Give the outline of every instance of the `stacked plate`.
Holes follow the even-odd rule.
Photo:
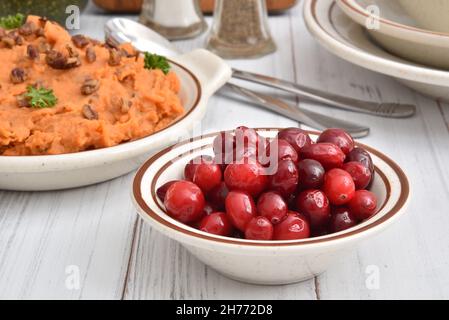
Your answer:
[[[365,68],[394,77],[408,86],[424,94],[444,100],[449,101],[449,20],[447,16],[449,11],[449,1],[430,0],[363,0],[306,0],[304,6],[304,17],[308,28],[315,38],[330,51],[342,58]]]

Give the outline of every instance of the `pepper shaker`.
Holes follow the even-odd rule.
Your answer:
[[[276,47],[269,30],[267,9],[265,0],[217,0],[215,3],[213,26],[207,42],[207,48],[224,58],[252,58],[259,57],[274,52]]]
[[[140,22],[146,25],[167,38],[172,40],[188,38],[197,36],[207,29],[207,25],[200,9],[199,0],[145,0],[142,7],[142,11],[140,17]]]

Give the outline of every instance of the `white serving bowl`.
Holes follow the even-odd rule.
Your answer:
[[[376,176],[371,190],[378,196],[379,212],[371,219],[349,230],[321,237],[292,241],[255,241],[217,236],[200,231],[177,221],[167,215],[162,202],[156,197],[156,190],[168,181],[181,179],[185,164],[191,159],[199,155],[213,155],[212,142],[218,132],[183,142],[162,151],[150,158],[137,172],[133,185],[133,198],[138,212],[142,219],[157,230],[180,243],[196,257],[207,265],[230,278],[249,283],[274,285],[292,283],[302,281],[320,274],[333,264],[338,263],[344,253],[355,249],[359,243],[379,233],[395,221],[404,213],[409,197],[409,183],[403,171],[390,159],[378,151],[360,144],[371,153],[376,169]],[[279,129],[257,129],[262,136],[273,137],[278,133]],[[317,138],[317,133],[311,133],[312,138]]]
[[[0,189],[7,190],[34,191],[62,189],[84,186],[109,180],[127,173],[139,167],[148,156],[163,147],[176,142],[181,138],[190,136],[192,127],[199,123],[205,114],[208,100],[216,91],[231,78],[231,69],[223,60],[206,50],[199,49],[172,59],[171,63],[172,69],[179,77],[181,84],[180,98],[185,110],[185,114],[163,130],[144,138],[112,147],[69,154],[42,156],[24,156],[16,157],[0,156]]]
[[[400,3],[396,0],[336,0],[339,7],[353,20],[364,27],[371,36],[385,49],[395,54],[408,60],[438,68],[449,69],[449,34],[422,29],[403,7],[405,3],[410,3],[409,7],[416,9],[409,0],[405,0]],[[373,6],[377,6],[379,16],[374,18],[378,19],[378,29],[367,28],[367,21],[370,21],[370,10]],[[422,11],[429,6],[428,2],[424,5],[422,1],[418,1],[422,3],[419,7]],[[447,6],[449,1],[445,1]]]
[[[416,20],[421,26],[430,30],[449,33],[449,1],[445,0],[399,0],[399,2],[408,14]]]

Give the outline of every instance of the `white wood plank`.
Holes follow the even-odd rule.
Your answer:
[[[103,298],[108,299],[121,298],[128,261],[134,225],[136,216],[129,200],[129,188],[131,175],[110,182],[76,190],[53,192],[31,193],[0,192],[0,206],[0,298],[17,298],[42,299]],[[79,289],[71,290],[66,285],[66,280],[70,274],[66,274],[66,268],[73,265],[79,268]]]

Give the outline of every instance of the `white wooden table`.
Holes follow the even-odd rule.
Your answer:
[[[418,107],[417,117],[405,120],[390,120],[319,107],[292,100],[302,106],[368,124],[372,129],[372,134],[362,141],[383,151],[397,161],[408,174],[412,185],[412,201],[405,217],[380,236],[359,245],[352,255],[336,264],[325,274],[306,282],[287,286],[262,287],[244,284],[227,279],[198,261],[179,245],[143,224],[136,214],[130,199],[130,189],[133,173],[106,183],[70,191],[36,193],[0,192],[0,298],[117,299],[313,299],[449,298],[449,106],[417,94],[391,79],[352,65],[333,56],[317,44],[308,33],[302,19],[302,7],[298,6],[284,15],[270,17],[271,29],[278,44],[277,53],[257,60],[229,61],[233,66],[268,74],[327,90],[365,99],[398,101],[415,103]],[[239,125],[254,126],[294,126],[299,124],[219,94],[210,101],[208,113],[202,124],[204,132],[233,128]],[[103,23],[111,17],[90,6],[82,18],[82,32],[94,37],[103,38]],[[176,43],[184,50],[204,46],[205,36],[196,39]],[[373,267],[379,269],[379,289],[365,285]]]

